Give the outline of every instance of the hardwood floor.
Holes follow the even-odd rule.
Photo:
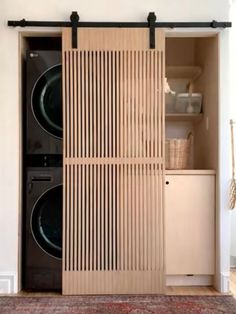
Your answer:
[[[199,286],[187,286],[189,287],[183,286],[170,286],[166,288],[166,295],[204,295],[209,296],[218,295],[222,295],[222,294],[216,291],[213,287]]]
[[[188,286],[190,287],[182,286],[170,286],[166,288],[166,295],[199,295],[204,296],[202,295],[211,296],[218,295],[222,295],[222,294],[216,291],[213,287],[197,286]],[[62,294],[58,292],[36,292],[22,291],[17,294],[17,296],[27,296],[31,297],[36,296],[36,297],[45,296],[59,296]]]
[[[232,269],[231,268],[230,275],[230,290],[233,295],[236,296],[236,268]]]
[[[35,297],[33,296],[38,297],[42,297],[40,296],[44,297],[53,296],[53,297],[57,296],[61,296],[63,294],[60,292],[52,292],[54,291],[48,292],[37,292],[25,291],[24,290],[20,291],[17,295],[18,296],[24,296]]]
[[[204,295],[209,296],[218,295],[222,295],[222,294],[216,291],[213,287],[199,286],[168,286],[166,289],[166,295]],[[22,291],[17,294],[19,296],[59,296],[62,294],[59,292],[30,292]],[[233,294],[236,298],[236,267],[235,269],[231,269],[230,278],[230,294]]]
[[[167,287],[166,290],[166,294],[169,295],[221,295],[223,294],[218,292],[212,287],[202,287],[198,286],[184,287],[180,287],[174,286],[176,287]],[[236,297],[236,268],[230,270],[230,292],[229,294],[225,294],[227,295],[231,294]]]

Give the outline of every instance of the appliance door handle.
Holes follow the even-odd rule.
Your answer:
[[[36,182],[50,182],[52,181],[52,177],[48,175],[43,176],[43,175],[39,176],[33,176],[31,177],[29,182],[28,183],[28,192],[31,193],[33,189],[33,184]]]
[[[42,176],[43,175],[39,176],[32,176],[31,178],[31,182],[48,182],[52,181],[52,177],[47,175],[46,176]]]

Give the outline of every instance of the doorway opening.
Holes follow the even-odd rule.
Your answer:
[[[21,202],[19,244],[19,290],[50,291],[57,290],[61,291],[62,219],[62,126],[61,67],[61,33],[54,33],[20,32],[20,86],[21,148]]]

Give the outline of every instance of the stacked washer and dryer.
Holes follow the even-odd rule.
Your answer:
[[[62,267],[62,131],[62,92],[61,88],[62,82],[61,52],[57,51],[28,51],[26,59],[26,89],[25,146],[25,199],[23,228],[24,232],[23,249],[23,281],[24,289],[29,290],[60,290],[62,285],[61,281]]]

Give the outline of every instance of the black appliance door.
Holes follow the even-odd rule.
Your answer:
[[[45,131],[58,138],[62,138],[62,65],[57,65],[52,67],[42,74],[39,78],[34,86],[32,93],[32,108],[34,115],[36,119],[40,125]]]
[[[48,254],[56,258],[62,258],[62,185],[59,185],[46,191],[37,201],[33,209],[31,217],[31,230],[35,240],[40,247],[42,249]]]

